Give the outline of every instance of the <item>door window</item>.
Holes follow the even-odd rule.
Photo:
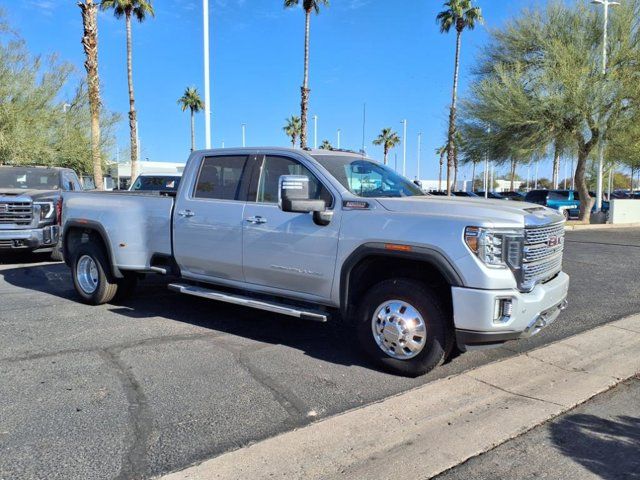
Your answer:
[[[247,162],[247,156],[220,156],[218,157],[208,157],[203,160],[196,184],[194,197],[206,199],[237,200],[239,196],[241,182]]]
[[[259,203],[278,203],[279,191],[279,178],[283,175],[301,175],[310,178],[309,186],[310,198],[316,200],[323,199],[326,203],[327,207],[333,207],[333,198],[330,192],[326,188],[306,167],[294,160],[286,157],[274,156],[266,156],[261,171],[261,173],[257,187],[256,201]]]

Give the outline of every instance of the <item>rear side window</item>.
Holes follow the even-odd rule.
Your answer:
[[[247,162],[247,156],[222,156],[218,157],[208,157],[203,160],[198,177],[194,194],[195,198],[229,200],[234,200],[238,199],[241,181]]]
[[[564,200],[568,200],[569,196],[569,192],[567,191],[552,191],[550,192],[549,193],[549,199],[552,200],[560,200],[560,201]]]

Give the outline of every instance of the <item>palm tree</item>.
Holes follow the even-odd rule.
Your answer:
[[[204,103],[200,97],[196,87],[188,87],[181,98],[179,98],[177,102],[183,112],[189,109],[191,116],[191,151],[194,151],[196,147],[195,130],[195,113],[197,113],[204,109]]]
[[[134,181],[138,173],[138,153],[137,130],[137,113],[135,107],[132,66],[132,48],[131,19],[133,15],[139,22],[143,22],[148,16],[155,16],[154,10],[150,0],[101,0],[100,8],[103,10],[113,10],[115,17],[118,18],[125,17],[126,27],[127,62],[128,85],[130,110],[129,115],[131,154],[131,180]]]
[[[449,121],[447,160],[448,158],[447,179],[447,193],[451,195],[451,186],[450,177],[453,166],[457,164],[455,143],[454,138],[455,134],[457,93],[458,85],[461,41],[462,32],[466,29],[473,30],[477,23],[482,23],[483,19],[480,7],[472,7],[472,0],[449,0],[444,3],[445,9],[437,15],[436,20],[440,26],[441,33],[447,33],[454,27],[457,34],[452,99]]]
[[[400,139],[397,133],[393,132],[391,128],[384,128],[379,135],[373,142],[374,145],[382,145],[384,153],[384,165],[387,165],[388,161],[387,160],[389,151],[400,143]]]
[[[295,148],[296,142],[301,132],[301,122],[300,117],[296,116],[292,116],[286,120],[286,124],[283,128],[283,130],[289,138],[290,136],[292,147]]]
[[[98,34],[97,15],[98,5],[92,0],[86,0],[77,3],[81,10],[83,25],[83,32],[82,43],[86,57],[84,65],[87,73],[87,78],[89,102],[91,121],[91,143],[94,183],[98,190],[103,190],[104,186],[100,146],[100,112],[101,108],[100,89],[100,84],[98,72]]]
[[[301,88],[301,127],[300,140],[301,148],[307,148],[307,120],[308,104],[310,91],[308,87],[309,81],[309,58],[310,20],[312,12],[319,13],[321,5],[328,6],[330,0],[284,0],[284,7],[287,8],[295,7],[301,3],[305,14],[305,33],[304,56],[304,69],[303,84]]]
[[[333,147],[329,141],[330,140],[324,139],[320,147],[320,149],[329,150],[333,150]]]
[[[444,161],[444,158],[447,152],[447,145],[443,145],[435,150],[435,153],[440,156],[438,157],[440,158],[439,163],[439,168],[438,187],[438,191],[442,191],[442,173]]]

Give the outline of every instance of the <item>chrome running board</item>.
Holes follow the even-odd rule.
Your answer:
[[[304,310],[281,303],[269,302],[224,292],[214,290],[207,288],[186,284],[173,283],[168,285],[169,289],[180,293],[199,297],[223,302],[251,308],[267,311],[311,321],[322,322],[326,322],[330,314],[319,311]]]

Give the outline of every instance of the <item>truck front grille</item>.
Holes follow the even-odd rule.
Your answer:
[[[30,225],[32,220],[32,202],[6,202],[0,201],[0,225],[5,225],[9,224],[16,225]]]
[[[536,284],[545,282],[556,276],[562,269],[562,263],[565,233],[564,222],[538,227],[527,227],[525,230],[525,238],[523,250],[523,259],[522,270],[520,280],[520,287],[525,290],[531,290]]]

